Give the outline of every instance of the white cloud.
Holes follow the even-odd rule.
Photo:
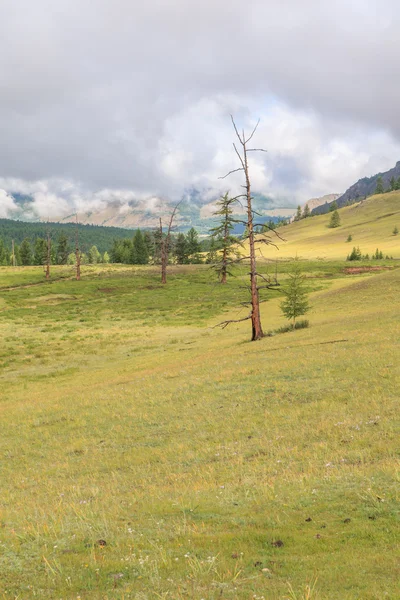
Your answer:
[[[13,198],[9,195],[7,193],[4,189],[0,189],[0,218],[10,218],[12,215],[12,213],[17,211],[17,207],[15,203]]]
[[[398,108],[400,97],[400,80],[395,76],[400,46],[398,31],[400,4],[394,0],[338,0],[334,3],[317,0],[248,0],[245,11],[241,0],[182,0],[135,2],[128,0],[97,0],[95,4],[88,0],[4,0],[1,4],[0,81],[0,184],[5,190],[34,195],[33,211],[46,219],[47,213],[103,209],[110,202],[144,202],[155,197],[178,199],[190,186],[200,189],[205,203],[228,186],[237,190],[241,180],[236,176],[228,181],[217,179],[235,165],[229,113],[248,129],[257,117],[262,118],[256,142],[269,152],[252,160],[254,190],[272,196],[277,203],[292,204],[329,192],[341,191],[360,177],[393,165],[400,157]]]

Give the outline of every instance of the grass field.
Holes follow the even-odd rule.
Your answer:
[[[318,257],[331,260],[344,260],[354,246],[359,246],[362,253],[372,255],[378,246],[382,253],[400,259],[400,235],[392,235],[396,225],[400,231],[400,192],[393,192],[370,197],[360,203],[340,209],[341,227],[329,229],[330,213],[295,222],[278,230],[287,243],[282,243],[278,241],[279,249],[275,250],[272,246],[263,247],[263,255],[270,258],[278,257],[283,258],[293,257],[297,254],[303,258],[314,259]],[[350,243],[346,241],[350,233],[353,239]]]
[[[172,267],[168,286],[161,287],[157,271],[149,267],[86,267],[81,283],[70,279],[68,269],[53,270],[53,283],[43,283],[43,272],[36,268],[0,269],[0,376],[2,431],[0,442],[0,599],[222,599],[394,600],[399,598],[399,465],[398,458],[400,362],[399,319],[400,270],[393,269],[371,274],[344,274],[348,262],[302,261],[311,296],[310,328],[249,342],[249,322],[222,330],[212,327],[227,316],[237,318],[245,313],[238,306],[244,295],[239,276],[225,287],[215,284],[206,266]],[[285,324],[279,309],[279,292],[271,291],[262,307],[264,331]],[[284,263],[278,267],[282,283],[291,264]],[[314,217],[316,235],[325,217]],[[356,207],[341,210],[342,222]],[[325,234],[345,236],[343,229]],[[301,231],[302,222],[289,231]]]

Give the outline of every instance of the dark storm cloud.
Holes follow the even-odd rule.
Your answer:
[[[187,1],[77,0],[4,0],[0,5],[0,177],[19,186],[42,187],[41,194],[51,193],[71,203],[90,199],[99,189],[132,190],[139,195],[178,195],[188,186],[218,187],[217,176],[232,167],[230,111],[246,126],[251,126],[258,115],[261,119],[259,135],[270,156],[254,161],[255,179],[262,192],[290,197],[313,195],[343,189],[368,170],[386,168],[399,157],[400,124],[397,116],[400,94],[398,71],[400,6],[394,0],[331,2],[312,0]]]

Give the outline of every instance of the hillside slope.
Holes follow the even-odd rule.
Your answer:
[[[316,216],[293,223],[277,230],[285,241],[273,239],[278,245],[278,250],[269,245],[261,249],[265,258],[285,258],[297,255],[304,258],[317,258],[344,259],[354,246],[359,246],[363,254],[374,252],[377,247],[385,254],[391,255],[395,258],[400,258],[400,234],[395,236],[392,232],[396,225],[400,230],[400,192],[392,192],[382,195],[372,196],[357,204],[340,209],[341,226],[333,229],[329,228],[330,214]],[[350,233],[352,240],[349,244],[346,240]]]
[[[345,206],[349,203],[359,201],[375,193],[378,177],[382,177],[383,186],[385,190],[390,188],[390,181],[392,177],[397,181],[400,177],[400,161],[398,161],[394,167],[386,172],[378,173],[370,177],[364,177],[348,188],[344,194],[339,197],[336,201],[339,208]],[[332,200],[327,203],[317,207],[312,210],[312,215],[328,213],[329,209],[329,204],[334,201]]]

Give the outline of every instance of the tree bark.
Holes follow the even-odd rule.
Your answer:
[[[247,223],[249,244],[250,266],[250,275],[251,303],[252,309],[251,313],[252,329],[252,341],[254,341],[262,338],[264,334],[262,329],[260,312],[256,265],[255,246],[253,220],[253,216],[251,190],[251,184],[249,176],[246,142],[243,135],[243,159],[244,164],[247,211]]]

